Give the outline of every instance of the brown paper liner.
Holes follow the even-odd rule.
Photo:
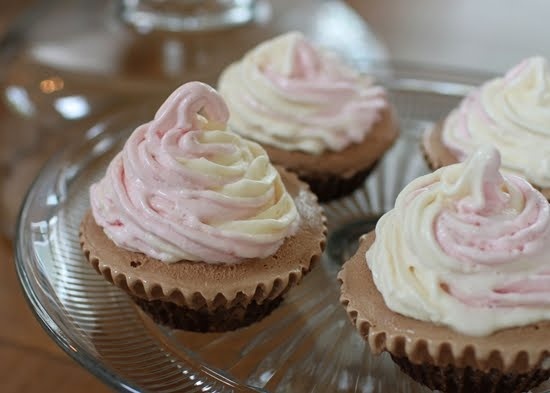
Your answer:
[[[346,309],[350,319],[361,335],[367,342],[374,353],[389,352],[403,370],[416,380],[429,386],[434,389],[450,389],[444,384],[455,384],[459,387],[446,391],[471,391],[461,390],[465,386],[476,386],[480,382],[479,375],[488,376],[483,381],[491,380],[498,385],[498,375],[511,383],[531,383],[531,387],[550,377],[550,368],[543,368],[550,358],[550,322],[546,321],[521,327],[501,330],[491,335],[483,337],[466,336],[447,327],[403,316],[388,309],[382,296],[375,286],[365,258],[365,253],[374,241],[374,231],[361,238],[358,251],[343,267],[338,276],[341,286],[341,303]],[[532,382],[527,382],[527,377],[533,378]]]
[[[358,172],[348,178],[333,174],[319,174],[315,173],[307,174],[299,174],[300,179],[308,183],[312,191],[318,196],[319,202],[326,202],[340,198],[350,194],[362,185],[369,174],[376,167],[377,161],[373,165],[373,166]]]
[[[550,370],[534,369],[525,373],[504,373],[500,370],[494,369],[484,372],[469,367],[463,368],[458,368],[451,365],[439,367],[427,364],[418,365],[411,362],[405,357],[396,357],[392,356],[393,361],[399,366],[402,371],[418,382],[432,389],[447,393],[519,393],[528,391],[544,382],[550,378]]]
[[[283,301],[283,294],[271,300],[267,300],[260,304],[253,300],[245,306],[241,305],[235,305],[231,307],[227,307],[223,305],[210,311],[207,306],[197,310],[182,306],[177,305],[174,303],[157,300],[151,301],[132,296],[132,300],[148,315],[157,323],[167,326],[171,328],[197,332],[223,332],[245,327],[266,317]]]
[[[250,259],[233,265],[186,261],[167,264],[138,252],[133,252],[117,247],[105,234],[102,228],[96,224],[90,211],[86,214],[81,224],[80,236],[81,246],[88,261],[103,277],[135,298],[143,300],[137,303],[160,322],[186,318],[165,315],[167,310],[178,312],[197,311],[188,317],[197,320],[199,315],[211,314],[214,326],[206,328],[202,320],[194,324],[202,330],[214,330],[221,326],[220,317],[224,315],[232,318],[236,315],[242,315],[242,324],[252,323],[252,315],[260,318],[268,314],[291,287],[299,283],[318,261],[325,246],[326,234],[325,217],[315,195],[293,174],[280,169],[285,186],[294,199],[300,218],[300,225],[296,234],[285,241],[274,255],[261,259]],[[159,306],[158,313],[153,312],[153,305]]]
[[[458,158],[442,143],[442,134],[444,122],[442,121],[437,123],[434,127],[427,129],[424,133],[421,144],[421,150],[426,162],[432,171],[434,171],[444,166],[451,165],[459,162]],[[541,192],[546,199],[550,201],[550,188],[543,188],[533,184],[533,186]]]
[[[262,145],[273,163],[283,166],[288,170],[297,174],[304,181],[308,183],[321,202],[336,199],[349,194],[360,186],[379,160],[397,139],[399,134],[397,122],[391,109],[382,111],[381,118],[373,127],[362,142],[351,145],[345,149],[337,152],[329,151],[316,155],[298,151],[290,151],[267,145]]]

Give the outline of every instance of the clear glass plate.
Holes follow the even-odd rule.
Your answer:
[[[150,119],[158,102],[153,102],[106,119],[88,130],[82,142],[51,159],[34,183],[23,206],[17,231],[16,260],[19,276],[30,304],[45,329],[68,354],[108,384],[120,391],[197,392],[424,392],[428,391],[400,372],[387,356],[374,357],[352,326],[338,300],[340,290],[335,278],[339,266],[355,249],[358,236],[372,228],[380,214],[392,208],[398,192],[410,181],[428,170],[419,151],[419,137],[424,129],[443,117],[480,78],[473,76],[430,72],[431,81],[407,71],[395,69],[382,74],[400,118],[402,135],[363,186],[351,196],[326,205],[329,228],[329,243],[321,264],[296,288],[289,293],[284,303],[266,319],[249,327],[230,333],[193,333],[174,331],[156,325],[139,311],[125,294],[101,278],[85,260],[79,247],[78,232],[80,221],[89,206],[88,186],[102,175],[110,159],[121,147],[128,134],[138,125]],[[550,384],[546,383],[535,392],[550,392]],[[433,79],[434,75],[443,76],[444,83]]]

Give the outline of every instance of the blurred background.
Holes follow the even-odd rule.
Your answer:
[[[0,392],[76,391],[103,392],[106,388],[60,351],[35,322],[22,297],[13,266],[12,244],[19,207],[29,185],[48,158],[68,144],[83,137],[86,131],[104,117],[145,101],[158,102],[182,82],[199,79],[215,85],[219,71],[261,40],[289,30],[301,30],[313,40],[340,53],[363,71],[373,73],[384,82],[398,76],[436,80],[481,80],[504,71],[525,57],[537,54],[550,57],[549,26],[550,3],[546,0],[467,0],[448,2],[433,0],[316,0],[103,0],[41,1],[21,0],[17,2],[3,1],[0,7],[0,255],[4,275],[0,275],[0,364],[12,366],[0,368]]]

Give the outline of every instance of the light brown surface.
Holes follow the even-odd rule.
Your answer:
[[[0,234],[0,263],[2,270],[0,277],[0,365],[0,392],[5,393],[64,392],[106,393],[111,390],[69,358],[49,337],[40,326],[32,314],[23,296],[16,275],[11,242]],[[4,32],[12,19],[27,5],[33,1],[27,0],[2,4],[0,15],[0,37]],[[15,207],[7,211],[0,211],[0,221],[6,220],[16,214]],[[14,182],[13,187],[17,187],[21,184],[26,184],[24,180],[20,182]],[[4,130],[0,137],[10,137]],[[10,144],[1,146],[9,150]],[[19,205],[14,201],[13,206]],[[2,166],[0,161],[0,173]]]
[[[11,242],[0,236],[0,259],[2,266],[2,273],[0,277],[0,364],[4,365],[0,370],[0,392],[7,393],[55,392],[61,393],[78,391],[100,393],[110,391],[107,387],[69,358],[47,335],[40,326],[32,314],[22,294],[16,277]],[[4,5],[0,14],[0,36],[3,34],[10,22],[30,1],[20,1]],[[0,220],[6,220],[13,221],[12,217],[16,214],[17,200],[9,210],[0,211]],[[0,139],[10,137],[8,133],[4,132],[0,135]],[[17,188],[26,181],[20,181],[12,185]],[[10,145],[5,143],[4,148],[8,149]]]
[[[338,277],[342,282],[342,289],[341,301],[362,337],[366,339],[374,353],[386,351],[398,357],[407,357],[410,362],[416,364],[426,363],[441,367],[450,364],[460,368],[469,367],[483,371],[493,368],[508,373],[525,373],[537,367],[550,355],[550,348],[540,343],[550,343],[550,321],[542,322],[521,327],[501,330],[489,336],[477,337],[463,335],[444,326],[409,318],[391,311],[385,304],[384,300],[374,283],[365,259],[365,253],[374,241],[374,231],[362,238],[357,252],[344,266]]]
[[[105,393],[111,390],[77,364],[56,345],[42,329],[31,312],[22,294],[16,275],[10,241],[0,237],[0,259],[2,266],[2,274],[0,274],[0,365],[0,392],[5,393],[50,392],[84,392]]]

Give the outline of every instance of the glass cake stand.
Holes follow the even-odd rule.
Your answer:
[[[17,271],[28,300],[42,326],[68,354],[111,387],[124,392],[148,391],[169,392],[293,392],[297,393],[330,392],[424,392],[428,391],[400,372],[387,355],[374,357],[352,326],[339,302],[339,286],[336,281],[336,274],[341,263],[354,252],[358,236],[372,229],[380,215],[392,207],[399,191],[410,181],[428,171],[419,149],[419,137],[424,129],[445,115],[473,85],[481,81],[479,76],[410,67],[381,68],[382,81],[387,86],[400,118],[402,135],[362,187],[352,195],[325,206],[329,229],[329,241],[321,264],[306,277],[302,284],[290,292],[282,305],[263,321],[233,332],[204,334],[175,331],[158,326],[140,312],[126,295],[100,277],[85,260],[80,249],[78,237],[79,222],[89,207],[88,186],[102,175],[109,160],[121,147],[128,134],[139,124],[150,119],[159,101],[105,118],[86,131],[84,140],[52,158],[35,181],[23,205],[17,229],[16,254]],[[546,383],[535,392],[550,392],[550,384]]]

